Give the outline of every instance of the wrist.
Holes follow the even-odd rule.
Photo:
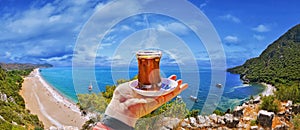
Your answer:
[[[103,124],[112,130],[134,130],[134,128],[133,127],[128,125],[124,122],[118,119],[119,118],[112,117],[108,115],[104,115],[104,116],[101,121]]]
[[[137,120],[138,120],[138,118],[134,118],[119,112],[112,109],[106,109],[105,114],[106,115],[111,117],[124,123],[129,126],[134,128]]]
[[[102,123],[100,122],[99,122],[91,129],[94,130],[110,130],[112,129]]]

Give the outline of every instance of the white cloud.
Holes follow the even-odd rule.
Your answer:
[[[4,57],[7,58],[8,58],[12,55],[11,54],[10,52],[5,52],[5,53]]]
[[[230,14],[227,14],[223,16],[220,16],[221,19],[234,22],[236,23],[240,23],[241,22],[240,19],[235,16],[234,16]]]
[[[224,39],[225,42],[230,43],[237,43],[239,40],[237,36],[233,36],[229,35],[230,36],[226,36]]]
[[[195,53],[195,56],[197,60],[204,61],[209,61],[210,59],[208,53],[205,51],[200,51],[197,53]]]
[[[101,43],[100,46],[105,47],[111,46],[113,44],[111,43]]]
[[[67,54],[69,55],[64,55],[60,57],[56,57],[46,58],[42,58],[39,60],[44,61],[50,62],[53,61],[59,61],[67,59],[73,56],[71,55],[73,54]]]
[[[139,13],[143,8],[143,6],[149,8],[158,9],[162,7],[155,5],[150,6],[145,6],[144,1],[139,1],[131,0],[133,1],[128,0],[129,1],[120,1],[111,4],[101,9],[101,12],[95,13],[94,17],[90,19],[89,23],[85,25],[90,27],[86,27],[87,31],[80,34],[83,35],[79,37],[77,43],[83,43],[83,45],[78,45],[79,49],[75,51],[79,52],[73,57],[78,58],[78,63],[87,65],[88,64],[92,65],[91,58],[95,58],[93,56],[85,53],[92,53],[97,51],[92,44],[97,43],[96,39],[100,39],[105,34],[100,30],[107,30],[106,27],[110,27],[117,21],[119,21],[118,17],[128,16],[132,16],[133,13]],[[122,50],[122,53],[129,52],[126,54],[130,54],[130,50],[141,49],[149,47],[156,48],[162,48],[162,46],[166,46],[166,48],[170,48],[170,46],[178,48],[173,52],[182,52],[184,46],[177,47],[175,43],[179,44],[179,41],[171,42],[169,39],[170,35],[169,37],[161,37],[166,40],[162,40],[159,38],[149,37],[143,39],[133,40],[122,49],[121,44],[124,44],[124,41],[121,41],[116,50]],[[187,31],[190,31],[184,25],[177,22],[172,22],[162,19],[156,23],[158,28],[162,30],[166,30],[171,32],[171,29],[175,33],[186,34]],[[178,54],[177,60],[181,63],[186,63],[190,62],[191,57],[186,56],[186,54]],[[180,18],[185,18],[185,17],[194,22],[192,15],[184,15]],[[132,24],[137,25],[143,25],[143,23],[132,22]],[[164,45],[156,45],[146,43],[161,43]],[[155,27],[154,23],[151,20],[151,27]],[[80,48],[85,48],[82,52]],[[96,38],[94,35],[101,36]],[[176,5],[176,7],[180,7],[180,5]],[[201,23],[203,21],[196,21]],[[124,54],[120,56],[125,57]],[[123,35],[121,32],[119,35]],[[109,51],[115,51],[114,49]],[[185,14],[184,11],[181,13]],[[105,55],[110,54],[106,53]],[[188,13],[191,14],[192,12]]]
[[[204,8],[203,7],[207,6],[207,3],[202,3],[201,5],[200,3],[200,8]]]
[[[61,15],[53,15],[55,16],[50,16],[49,19],[49,23],[58,22],[60,19],[61,21]]]
[[[92,14],[95,8],[101,8],[103,4],[96,1],[87,1],[83,0],[77,1],[71,1],[57,0],[52,2],[48,2],[44,4],[40,4],[39,2],[28,2],[29,8],[25,10],[19,9],[14,9],[18,12],[12,11],[4,15],[9,17],[0,17],[0,42],[3,43],[10,42],[6,44],[2,44],[0,50],[5,52],[5,47],[10,49],[6,51],[12,52],[9,59],[7,58],[6,62],[26,62],[35,61],[33,62],[48,61],[54,63],[58,60],[64,60],[63,56],[72,53],[73,48],[78,34],[85,22]]]
[[[202,9],[206,6],[207,6],[207,5],[209,2],[209,0],[205,0],[204,2],[200,4],[199,8]]]
[[[105,7],[102,8],[96,12],[94,12],[93,17],[91,17],[85,27],[80,34],[77,40],[76,48],[75,49],[76,53],[74,56],[73,61],[73,65],[86,66],[96,65],[95,64],[93,59],[98,58],[96,55],[100,39],[105,37],[103,36],[106,34],[113,33],[115,32],[113,31],[118,32],[121,30],[116,30],[116,28],[111,29],[115,24],[122,20],[124,16],[129,16],[133,14],[134,13],[138,12],[141,5],[144,1],[143,2],[135,1],[129,1],[131,2],[125,1],[112,1],[108,3],[107,3]],[[108,42],[110,41],[104,42],[112,45],[115,40],[111,40],[113,41]],[[130,29],[128,28],[124,26],[123,29]],[[110,54],[106,54],[104,55],[108,55]],[[101,50],[101,45],[100,48]]]
[[[127,25],[122,25],[120,28],[121,31],[133,31],[135,30]]]
[[[20,11],[10,15],[13,17],[2,17],[1,20],[0,30],[4,30],[2,36],[0,40],[21,40],[36,37],[40,35],[51,34],[62,34],[65,36],[71,34],[78,33],[78,31],[73,29],[78,27],[78,25],[83,25],[84,23],[93,12],[93,7],[97,5],[97,2],[78,1],[74,2],[70,1],[64,1],[56,0],[58,1],[48,3],[42,6],[35,6],[33,3],[32,7],[27,10]]]
[[[121,60],[122,59],[121,55],[115,55],[115,56],[108,58],[111,60]]]
[[[268,26],[261,24],[251,29],[257,32],[266,32],[270,31],[270,28]]]
[[[114,41],[110,41],[112,42],[104,42],[106,43],[102,42],[103,43],[99,44],[100,45],[98,49],[98,50],[102,50],[107,48],[111,46],[116,42]]]
[[[188,28],[182,24],[177,22],[173,22],[173,23],[167,25],[168,30],[175,32],[178,32],[180,34],[187,34],[188,32]]]
[[[260,35],[253,35],[253,38],[259,41],[264,40],[266,38],[264,36]]]
[[[169,31],[173,33],[175,33],[181,35],[187,35],[189,33],[189,29],[183,24],[178,22],[171,22],[173,23],[161,24],[157,24],[156,23],[155,28],[162,31]]]

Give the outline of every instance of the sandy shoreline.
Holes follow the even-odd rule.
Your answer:
[[[264,96],[268,96],[273,95],[276,90],[277,89],[273,86],[269,84],[265,83],[260,83],[266,87],[265,89],[261,94]]]
[[[46,129],[49,129],[52,125],[60,129],[68,128],[75,129],[80,129],[81,127],[87,119],[81,115],[80,111],[76,105],[65,98],[56,91],[42,79],[38,69],[35,69],[28,77],[24,78],[24,81],[22,85],[22,89],[20,92],[21,96],[25,99],[25,107],[31,111],[31,113],[36,114],[43,123]]]

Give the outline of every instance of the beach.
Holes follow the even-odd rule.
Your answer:
[[[265,89],[261,94],[264,96],[268,96],[273,95],[276,90],[276,89],[273,85],[265,83],[260,83],[266,87]]]
[[[81,116],[80,110],[75,104],[64,97],[55,90],[48,84],[44,80],[40,75],[39,69],[35,69],[30,75],[24,78],[24,80],[20,94],[25,100],[25,105],[26,109],[29,109],[32,114],[36,114],[43,123],[45,128],[48,129],[51,127],[53,128],[55,127],[59,129],[80,129],[87,119],[86,117]]]

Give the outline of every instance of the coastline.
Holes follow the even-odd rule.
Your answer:
[[[82,116],[79,109],[76,104],[72,102],[63,96],[47,83],[41,76],[38,69],[34,69],[29,76],[25,77],[22,86],[22,90],[18,93],[24,98],[25,102],[25,107],[31,111],[31,113],[36,114],[43,123],[46,129],[48,129],[51,127],[55,127],[61,129],[67,128],[76,129],[80,129],[87,119],[87,118]]]
[[[261,83],[259,83],[266,87],[262,93],[260,93],[264,96],[267,96],[274,95],[274,93],[276,90],[275,86],[274,86],[270,84],[264,83],[265,82]]]

